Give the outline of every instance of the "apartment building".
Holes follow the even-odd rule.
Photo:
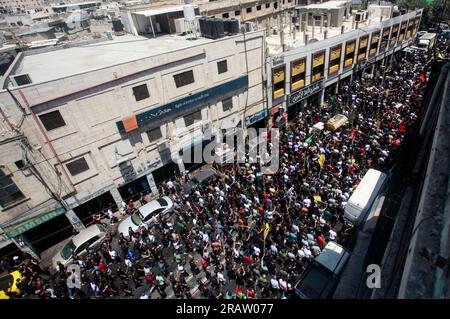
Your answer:
[[[143,192],[158,193],[157,185],[177,173],[195,169],[199,164],[185,162],[182,157],[196,147],[204,147],[204,135],[213,128],[229,131],[258,124],[259,115],[264,108],[263,90],[265,36],[262,30],[215,39],[201,38],[192,40],[176,35],[166,35],[150,39],[128,35],[63,49],[43,49],[19,54],[5,75],[0,94],[0,104],[7,120],[14,126],[20,121],[22,115],[18,110],[23,107],[28,130],[26,136],[33,135],[32,149],[40,149],[44,158],[35,162],[47,161],[48,169],[58,174],[45,178],[59,191],[55,196],[62,204],[61,214],[40,213],[48,220],[39,224],[26,211],[12,210],[1,202],[2,216],[0,227],[11,241],[20,236],[35,251],[39,253],[70,234],[72,227],[83,227],[92,221],[92,214],[137,197]],[[28,204],[32,208],[40,195],[32,189],[28,178],[16,166],[20,152],[11,148],[10,157],[2,156],[3,174],[9,176],[8,184],[14,183],[17,193],[34,200]],[[20,214],[20,224],[27,226],[21,228],[14,222]],[[51,222],[56,218],[66,218],[58,223]],[[40,238],[34,237],[37,227]]]
[[[0,0],[0,8],[2,8],[5,10],[15,12],[19,12],[21,11],[26,12],[27,10],[34,9],[41,9],[45,3],[41,0]]]
[[[288,25],[284,30],[285,36],[280,40],[280,35],[271,35],[267,37],[267,42],[269,54],[266,60],[267,79],[270,79],[267,87],[268,107],[271,120],[275,120],[284,114],[289,118],[313,104],[320,105],[328,96],[337,92],[338,87],[350,82],[355,75],[360,77],[365,73],[372,73],[388,63],[391,56],[411,44],[418,30],[422,13],[422,9],[417,10],[391,18],[382,16],[372,20],[368,17],[358,22],[354,20],[354,15],[349,15],[343,22],[340,28],[328,27],[326,14],[321,24],[320,19],[314,19],[314,12],[307,11],[307,7],[298,7],[299,24],[297,26],[297,36]]]

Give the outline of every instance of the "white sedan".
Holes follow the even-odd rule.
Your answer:
[[[62,263],[64,266],[68,266],[72,261],[74,255],[78,256],[83,257],[88,253],[88,249],[95,250],[99,248],[103,242],[107,241],[107,232],[104,226],[95,224],[88,227],[72,238],[62,249],[62,250],[55,255],[52,260],[53,267],[56,268],[58,261]]]
[[[134,231],[138,230],[140,225],[144,223],[150,226],[151,219],[154,217],[158,218],[168,213],[172,212],[173,208],[173,201],[167,196],[165,196],[152,201],[139,208],[137,212],[132,215],[128,217],[119,224],[118,231],[119,233],[123,233],[124,237],[129,238],[129,226]]]

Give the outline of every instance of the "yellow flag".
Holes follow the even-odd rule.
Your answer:
[[[266,238],[270,230],[270,227],[268,223],[266,223],[264,231],[264,239]]]
[[[322,202],[321,197],[322,196],[315,196],[313,197],[315,201],[320,202]]]
[[[325,155],[323,154],[322,153],[319,157],[319,159],[317,161],[321,167],[322,168],[324,164],[325,160]]]

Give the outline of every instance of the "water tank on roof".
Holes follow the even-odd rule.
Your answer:
[[[215,38],[214,35],[215,37],[214,19],[212,18],[207,18],[205,22],[205,34],[204,36],[208,38]]]
[[[238,34],[239,32],[239,27],[240,29],[239,22],[237,19],[230,19],[230,29],[229,33],[232,34]]]
[[[124,30],[123,25],[119,19],[115,18],[116,19],[112,19],[113,29],[116,32],[122,32]]]
[[[220,38],[224,36],[224,23],[222,19],[217,18],[215,19],[214,20],[214,25],[216,30],[217,38]]]
[[[183,11],[185,20],[189,22],[195,21],[195,6],[193,5],[187,5],[183,6]]]
[[[400,11],[399,10],[395,10],[394,12],[393,10],[392,17],[394,17],[400,16]]]
[[[230,33],[231,24],[231,20],[229,19],[225,19],[223,20],[224,26],[224,31],[226,34]]]
[[[204,36],[206,33],[205,29],[206,21],[206,17],[200,17],[199,20],[199,25],[201,36]]]

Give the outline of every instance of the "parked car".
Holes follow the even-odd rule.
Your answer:
[[[9,299],[13,296],[11,295],[20,296],[21,292],[19,288],[18,289],[17,284],[21,279],[22,281],[22,274],[18,271],[14,271],[4,276],[0,277],[0,299]]]
[[[184,184],[183,189],[186,194],[190,194],[192,190],[197,188],[198,187],[207,183],[209,179],[216,175],[216,173],[212,170],[203,170],[205,171],[200,171],[187,182]]]
[[[137,231],[139,227],[143,222],[151,226],[151,219],[154,215],[158,218],[173,211],[173,202],[168,196],[164,196],[148,203],[142,206],[132,215],[128,217],[120,223],[118,228],[118,232],[121,233],[127,238],[129,237],[128,234],[129,227],[131,227],[133,231]]]
[[[65,266],[68,266],[72,261],[74,254],[81,257],[85,256],[88,252],[88,250],[96,250],[100,247],[103,242],[107,241],[107,233],[106,228],[102,225],[96,224],[88,227],[75,236],[53,257],[52,262],[54,268],[56,268],[58,260]]]

